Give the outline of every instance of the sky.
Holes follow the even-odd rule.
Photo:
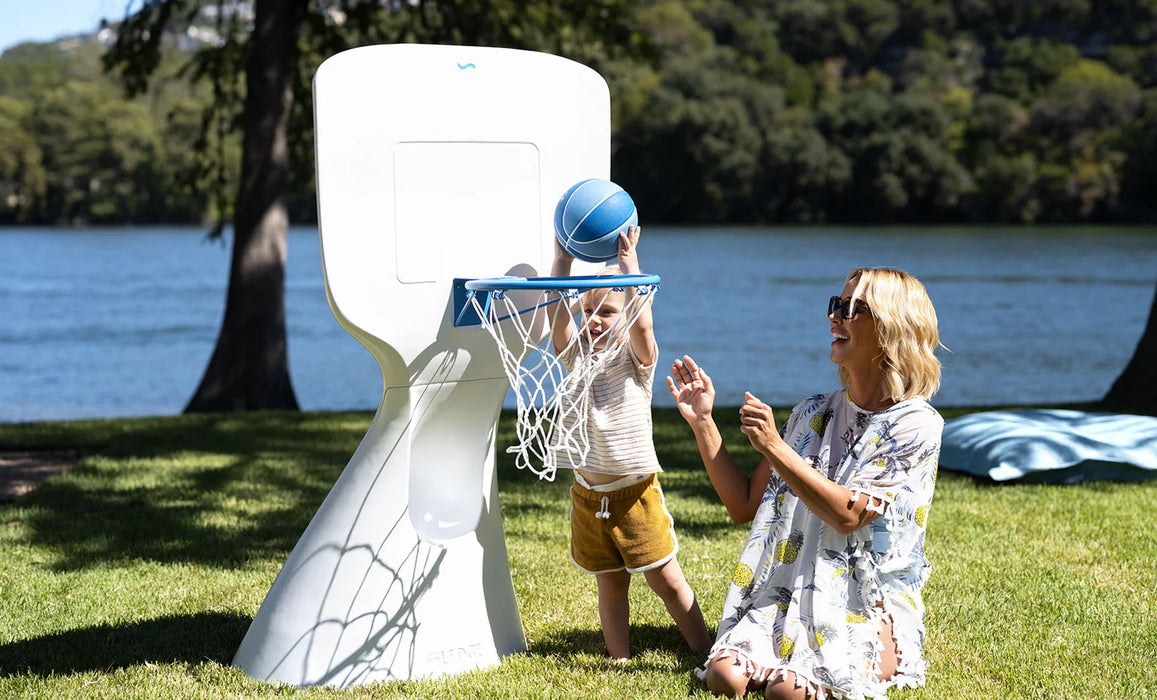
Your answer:
[[[117,22],[124,18],[126,7],[139,5],[138,0],[0,0],[0,52],[16,44],[26,41],[44,42],[60,37],[95,30],[103,17]]]

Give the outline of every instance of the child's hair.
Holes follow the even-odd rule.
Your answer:
[[[621,267],[617,264],[610,264],[598,270],[594,276],[603,276],[618,275],[622,274]],[[596,288],[590,289],[582,293],[581,297],[585,300],[588,295],[598,293],[604,295],[612,294],[611,290]]]
[[[914,276],[897,269],[864,267],[852,269],[844,283],[854,283],[852,298],[865,301],[875,321],[877,334],[883,353],[882,363],[885,390],[889,398],[897,402],[913,398],[930,399],[939,388],[941,364],[933,352],[940,345],[936,312],[924,286]],[[839,375],[842,386],[847,387],[849,379],[846,370],[840,368]]]

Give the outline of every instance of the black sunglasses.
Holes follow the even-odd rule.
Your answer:
[[[828,315],[833,316],[836,321],[855,318],[860,312],[865,311],[870,312],[870,308],[867,303],[862,300],[854,300],[850,298],[845,299],[838,296],[833,296],[829,299],[828,310]]]

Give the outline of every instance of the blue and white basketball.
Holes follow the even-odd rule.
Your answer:
[[[632,199],[620,186],[608,180],[593,178],[584,180],[570,187],[559,200],[554,216],[555,233],[564,249],[576,258],[588,262],[605,262],[617,257],[620,234],[626,232],[630,226],[637,225],[638,215]]]

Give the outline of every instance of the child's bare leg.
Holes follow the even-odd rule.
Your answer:
[[[598,590],[598,608],[604,640],[609,656],[616,659],[629,659],[629,603],[628,594],[631,575],[624,570],[615,572],[596,574]]]
[[[669,613],[692,650],[702,653],[708,652],[713,644],[694,594],[686,580],[676,559],[673,558],[661,567],[646,571],[644,575],[649,585],[663,601]]]

